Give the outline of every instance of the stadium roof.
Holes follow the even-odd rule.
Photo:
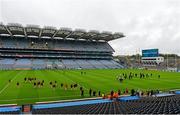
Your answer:
[[[43,27],[45,28],[41,28],[37,25],[28,25],[25,27],[24,28],[21,24],[15,23],[10,23],[6,25],[0,23],[0,35],[13,36],[33,37],[42,38],[46,37],[54,39],[55,38],[64,38],[62,39],[70,38],[77,39],[94,40],[100,40],[109,41],[124,37],[123,33],[117,32],[118,33],[113,33],[106,31],[100,32],[95,30],[91,30],[87,32],[86,30],[81,29],[77,29],[73,30],[69,28],[64,28],[56,29],[55,27],[47,26]]]

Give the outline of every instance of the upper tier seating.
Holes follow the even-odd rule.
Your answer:
[[[1,41],[1,43],[0,47],[7,48],[22,48],[39,49],[47,49],[64,50],[68,50],[85,51],[101,51],[112,52],[114,51],[110,45],[106,42],[96,42],[78,41],[68,41],[58,40],[60,41],[55,40],[47,41],[28,39],[16,38],[18,39],[12,38],[1,38],[0,43]]]

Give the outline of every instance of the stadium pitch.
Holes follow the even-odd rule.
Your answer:
[[[180,73],[172,72],[165,72],[148,70],[122,69],[118,69],[114,70],[6,70],[0,71],[0,104],[32,104],[36,102],[52,101],[63,100],[76,99],[85,98],[89,98],[89,90],[90,88],[94,91],[103,93],[108,94],[112,90],[117,91],[119,88],[123,92],[127,87],[130,91],[132,88],[136,90],[139,89],[144,91],[153,89],[154,90],[158,89],[159,90],[166,91],[174,89],[180,89]],[[138,77],[131,79],[127,79],[120,83],[117,79],[117,75],[125,73],[129,74],[130,72],[139,74],[140,73],[149,74],[153,73],[151,77],[146,77],[142,79]],[[25,81],[25,76],[26,78],[31,77],[36,78],[40,81],[44,80],[44,85],[39,87],[34,87],[33,82]],[[57,88],[51,88],[50,82],[54,82],[57,81]],[[80,97],[80,87],[83,87],[84,91],[84,97]],[[70,86],[72,84],[78,84],[78,87],[71,89]],[[68,88],[66,89],[60,86],[62,83],[68,85]],[[86,74],[80,74],[84,72]],[[157,76],[160,75],[160,78]],[[16,84],[19,83],[19,86]]]

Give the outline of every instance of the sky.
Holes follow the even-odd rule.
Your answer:
[[[175,53],[180,55],[180,0],[0,0],[0,22],[3,22],[4,24],[11,23],[19,23],[23,25],[32,24],[43,26],[53,26],[57,28],[66,27],[74,29],[81,28],[87,30],[97,30],[101,32],[103,31],[120,32],[124,33],[125,37],[121,39],[114,40],[109,42],[111,46],[115,49],[115,55],[129,55],[139,53],[142,49],[157,48],[159,49],[160,53]]]

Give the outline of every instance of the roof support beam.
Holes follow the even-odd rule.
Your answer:
[[[73,34],[73,32],[70,33],[70,34],[65,37],[66,38],[67,38]]]
[[[60,30],[58,30],[53,34],[52,38],[54,38],[58,32]]]
[[[39,39],[40,37],[41,39],[42,29],[40,29],[39,35]]]
[[[12,38],[13,35],[9,29],[8,30],[7,26],[4,26]]]
[[[27,34],[25,28],[23,26],[24,36],[27,37]]]

